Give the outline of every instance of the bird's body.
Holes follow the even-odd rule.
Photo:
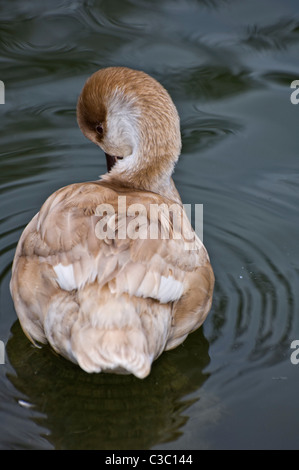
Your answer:
[[[12,297],[24,332],[34,342],[49,342],[56,351],[79,365],[88,372],[102,372],[132,373],[141,378],[149,374],[152,362],[165,350],[175,347],[204,322],[209,311],[213,294],[214,277],[206,249],[193,231],[171,177],[174,165],[180,153],[179,119],[175,108],[168,94],[160,84],[146,74],[125,68],[116,67],[100,70],[88,80],[78,101],[78,122],[83,133],[105,151],[111,170],[98,181],[70,185],[57,191],[47,199],[39,212],[26,227],[19,241],[13,265],[11,285]]]

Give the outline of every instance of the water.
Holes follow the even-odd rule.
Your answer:
[[[1,131],[0,240],[0,339],[5,345],[5,364],[0,364],[0,449],[298,449],[299,406],[298,402],[299,366],[291,363],[291,342],[299,338],[299,297],[298,138],[299,107],[291,103],[291,82],[299,78],[299,8],[297,0],[254,0],[247,2],[239,0],[65,1],[59,0],[27,2],[17,0],[0,2],[0,79],[5,83],[5,104],[0,106]],[[100,67],[123,65],[144,70],[159,80],[170,92],[181,116],[183,151],[174,178],[184,203],[204,203],[204,238],[216,275],[215,295],[211,312],[203,327],[192,335],[177,349],[163,354],[154,364],[151,375],[143,381],[130,376],[88,375],[47,348],[34,349],[21,331],[9,293],[11,266],[16,244],[24,227],[51,193],[62,186],[75,182],[93,180],[105,172],[105,161],[101,152],[81,135],[76,123],[75,110],[77,97],[87,77]]]

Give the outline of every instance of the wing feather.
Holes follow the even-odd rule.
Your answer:
[[[18,245],[13,266],[11,289],[17,311],[24,330],[30,339],[44,342],[47,338],[58,352],[77,362],[88,371],[98,371],[103,368],[123,367],[141,377],[147,375],[150,362],[165,349],[170,349],[181,343],[188,334],[202,324],[210,308],[214,279],[206,250],[194,233],[182,206],[176,209],[185,223],[184,238],[180,234],[171,212],[164,211],[158,220],[149,218],[151,205],[163,205],[167,208],[173,203],[154,193],[125,190],[117,191],[100,182],[66,186],[50,196],[41,209],[24,230]],[[142,202],[146,209],[146,220],[133,211],[125,214],[119,212],[118,195],[126,196],[126,207]],[[144,236],[118,237],[125,225],[138,230]],[[98,222],[104,222],[103,226],[115,227],[115,238],[106,232],[99,238],[97,228]],[[113,209],[113,214],[102,215],[98,208],[101,204],[109,204]],[[115,340],[120,334],[123,339],[122,348],[119,352],[117,344],[107,340],[112,336]],[[121,317],[125,325],[118,321],[121,311],[126,313]],[[135,355],[141,363],[135,365]],[[152,232],[158,236],[150,238]],[[90,343],[89,349],[83,346]],[[112,359],[118,355],[120,360]]]
[[[44,261],[53,266],[60,288],[67,290],[82,288],[87,284],[97,281],[101,287],[108,282],[111,292],[119,294],[125,292],[133,296],[155,298],[163,303],[177,300],[183,295],[185,274],[193,271],[208,260],[207,252],[202,244],[197,238],[193,238],[193,249],[186,248],[186,241],[175,231],[171,219],[164,210],[158,222],[149,220],[151,204],[160,205],[165,204],[165,199],[156,194],[145,193],[143,194],[126,192],[127,206],[142,201],[147,211],[147,239],[118,239],[118,233],[124,223],[128,226],[138,215],[120,217],[118,210],[118,193],[98,183],[88,183],[84,185],[71,185],[58,191],[47,200],[37,217],[36,229],[25,240],[23,251],[28,255],[32,248],[32,240],[35,239],[35,253]],[[114,217],[115,238],[111,239],[107,237],[99,238],[95,229],[102,216],[97,215],[97,207],[102,204],[106,204],[107,200],[116,212],[107,219],[107,223]],[[158,225],[159,235],[165,233],[167,225],[169,239],[149,239],[153,223]],[[195,234],[181,207],[185,225],[191,234]]]

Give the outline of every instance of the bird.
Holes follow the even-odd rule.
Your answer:
[[[58,354],[73,362],[89,373],[131,374],[142,380],[150,374],[153,363],[163,352],[177,347],[194,331],[203,324],[211,308],[215,278],[207,250],[191,226],[172,176],[181,152],[180,118],[174,102],[163,85],[145,72],[121,66],[100,68],[87,78],[77,101],[77,123],[85,137],[102,149],[106,157],[107,172],[93,181],[71,184],[53,192],[25,228],[17,245],[12,267],[10,291],[22,329],[31,342],[38,347],[47,343]]]

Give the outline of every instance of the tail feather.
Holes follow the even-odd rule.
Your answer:
[[[142,310],[143,298],[135,302],[126,295],[118,297],[105,296],[105,291],[101,296],[97,288],[97,303],[94,297],[87,295],[79,299],[66,292],[57,295],[50,305],[44,324],[45,334],[49,342],[58,353],[79,364],[81,368],[87,372],[111,372],[133,374],[139,378],[144,378],[150,373],[152,361],[164,350],[170,327],[170,312],[167,307],[159,316],[155,310],[155,302],[153,301],[152,312],[147,302]]]
[[[96,330],[92,328],[85,328],[74,332],[72,338],[73,348],[73,352],[80,367],[88,372],[108,372],[131,373],[140,378],[144,378],[149,374],[153,357],[149,354],[146,339],[142,331],[137,329],[129,330]]]

